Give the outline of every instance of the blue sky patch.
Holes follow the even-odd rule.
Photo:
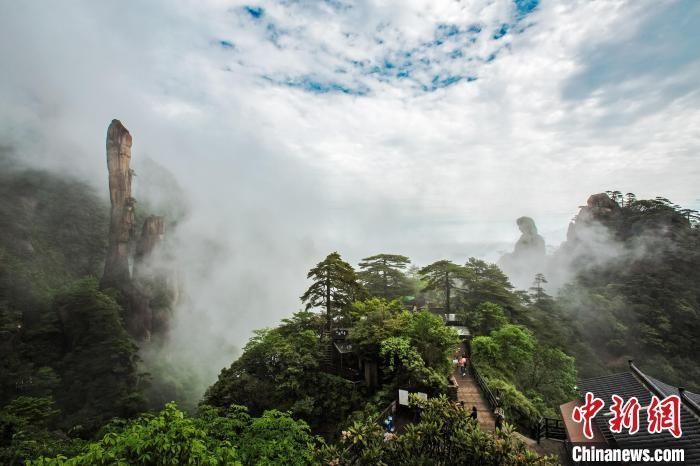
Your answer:
[[[333,9],[339,12],[344,11],[350,10],[353,6],[349,3],[345,3],[341,1],[337,0],[324,0],[324,3],[328,5]]]
[[[514,0],[518,16],[523,17],[527,15],[537,8],[539,4],[539,0]]]
[[[247,13],[252,17],[256,19],[258,19],[262,17],[263,16],[265,11],[264,8],[257,6],[245,6],[244,8]]]
[[[323,94],[336,93],[359,96],[363,96],[368,94],[370,89],[363,85],[358,85],[354,87],[337,82],[331,81],[326,81],[319,78],[307,75],[308,76],[290,77],[282,79],[276,79],[269,76],[263,76],[263,78],[272,83],[302,90],[316,94]]]
[[[280,47],[279,40],[280,36],[284,33],[272,23],[268,23],[266,27],[266,35],[269,41],[273,43],[275,46]]]
[[[509,30],[510,26],[504,22],[497,31],[495,31],[492,37],[496,40],[501,38],[507,34]]]
[[[234,48],[234,44],[231,42],[227,40],[219,40],[218,43],[221,48],[226,49],[232,49]]]
[[[448,22],[433,24],[431,34],[411,44],[395,43],[396,27],[388,22],[380,22],[368,38],[380,47],[378,52],[362,57],[350,56],[329,45],[318,44],[317,53],[328,56],[335,61],[327,74],[308,73],[303,70],[298,72],[258,75],[273,84],[316,94],[343,94],[361,96],[368,95],[377,83],[407,86],[420,91],[429,92],[476,80],[477,65],[496,59],[496,53],[487,56],[474,50],[472,44],[476,43],[484,31],[498,39],[508,32],[513,33],[520,19],[516,17],[509,23],[496,24],[496,31],[479,22]],[[262,7],[246,6],[244,11],[252,17],[266,39],[281,50],[294,45],[305,34],[297,29],[284,29],[284,20],[266,12]],[[325,14],[339,14],[353,6],[347,7],[346,0],[276,0],[281,4],[303,8],[314,8],[310,4],[315,2],[315,7],[322,6]],[[539,1],[529,0],[525,3],[519,4],[519,8],[534,9]],[[347,32],[339,33],[352,43],[359,34]]]
[[[422,88],[425,92],[431,92],[452,86],[462,81],[471,82],[475,81],[479,78],[471,76],[448,75],[444,77],[440,75],[435,75],[429,85],[423,85]]]

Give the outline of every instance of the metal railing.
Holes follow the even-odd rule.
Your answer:
[[[473,363],[469,363],[469,370],[472,375],[485,396],[492,410],[494,410],[500,406],[500,401],[498,397],[494,395],[493,391],[490,388]]]
[[[567,436],[564,422],[560,419],[546,418],[541,418],[536,424],[533,429],[533,436],[539,445],[541,438],[560,440],[566,440]]]
[[[642,384],[654,394],[660,398],[665,398],[666,393],[662,390],[645,374],[635,365],[633,360],[628,360],[629,367],[632,371],[642,382]],[[682,402],[696,417],[700,418],[700,405],[688,396],[685,392],[685,388],[681,387],[678,387],[678,395]]]

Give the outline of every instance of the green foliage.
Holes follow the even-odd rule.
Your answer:
[[[448,374],[451,370],[451,357],[459,341],[459,336],[454,328],[446,326],[440,317],[427,311],[419,311],[417,312],[403,314],[404,328],[404,334],[410,339],[411,343],[418,351],[428,366],[435,369],[443,374]]]
[[[512,383],[501,378],[495,377],[486,377],[489,388],[496,393],[500,403],[505,413],[505,418],[513,425],[521,427],[527,432],[529,428],[539,421],[542,416],[557,417],[553,409],[543,405],[538,406]]]
[[[398,379],[398,385],[413,389],[426,387],[433,388],[435,384],[439,388],[446,384],[446,380],[437,373],[428,368],[420,354],[411,344],[410,338],[405,337],[389,337],[381,343],[380,355],[388,360],[388,367],[390,371],[394,372],[401,369]]]
[[[321,307],[325,308],[328,329],[330,329],[334,320],[344,308],[354,300],[361,297],[364,292],[357,279],[357,275],[351,265],[343,260],[337,252],[333,252],[308,272],[307,278],[312,280],[312,284],[302,296],[301,300],[306,303],[306,309]]]
[[[500,374],[508,378],[516,378],[524,369],[524,363],[532,358],[536,343],[535,339],[529,331],[517,325],[508,324],[486,336],[475,337],[472,342],[472,351],[474,361],[487,367],[492,373]]]
[[[313,427],[318,428],[324,422],[338,422],[343,419],[357,406],[359,394],[354,391],[352,385],[340,377],[323,372],[320,366],[320,356],[321,340],[318,333],[319,320],[304,310],[275,329],[258,331],[245,347],[242,356],[228,368],[223,369],[217,382],[208,389],[205,395],[205,403],[224,408],[232,404],[241,404],[249,407],[253,413],[258,414],[270,409],[287,411],[308,421]]]
[[[59,427],[74,437],[85,437],[96,431],[105,422],[115,416],[129,417],[144,409],[143,400],[138,389],[136,346],[124,330],[120,315],[121,309],[111,297],[99,291],[95,279],[82,279],[55,295],[54,302],[39,319],[16,320],[18,316],[0,308],[4,332],[8,338],[2,348],[10,356],[3,362],[9,370],[2,374],[3,396],[7,404],[2,411],[5,422],[5,432],[12,432],[3,444],[5,457],[11,457],[15,460],[72,448],[74,443],[58,432]],[[41,414],[41,423],[35,416]]]
[[[38,304],[48,304],[54,290],[82,276],[98,274],[105,254],[107,241],[108,207],[104,201],[97,196],[92,188],[77,180],[37,170],[20,170],[15,167],[7,166],[0,171],[0,300],[6,299],[22,311],[35,316],[41,308]],[[0,155],[0,162],[5,162],[4,157]]]
[[[583,377],[596,376],[614,370],[626,370],[626,360],[632,359],[648,373],[669,383],[684,386],[690,390],[700,391],[700,371],[694,342],[700,333],[700,229],[692,211],[674,205],[666,199],[637,200],[632,198],[614,215],[597,220],[617,242],[618,260],[597,264],[584,255],[575,263],[578,272],[573,281],[561,290],[555,304],[571,328],[561,334],[568,351],[580,353],[579,368]]]
[[[543,273],[537,273],[535,276],[532,287],[530,287],[530,293],[534,301],[537,302],[552,298],[544,291],[544,285],[548,283],[547,279],[545,277]]]
[[[576,371],[573,358],[567,355],[559,349],[541,344],[529,330],[517,325],[507,324],[499,329],[492,331],[489,336],[479,336],[472,340],[472,359],[489,382],[490,389],[495,390],[505,406],[507,416],[520,426],[529,427],[540,415],[557,416],[557,406],[575,397]]]
[[[155,415],[144,415],[132,421],[116,426],[104,435],[101,440],[88,444],[77,454],[71,457],[59,455],[53,458],[42,457],[27,463],[31,465],[43,466],[64,465],[68,466],[125,464],[138,465],[206,464],[211,465],[254,464],[274,464],[309,465],[313,464],[314,447],[318,440],[309,433],[309,427],[303,422],[292,419],[288,414],[277,411],[268,411],[258,418],[249,417],[244,407],[232,406],[223,416],[214,408],[203,406],[197,417],[191,417],[180,411],[174,403],[168,403],[163,410]]]
[[[64,342],[66,353],[59,366],[64,389],[58,398],[62,410],[66,413],[68,424],[81,424],[89,430],[96,429],[111,417],[128,417],[138,413],[144,408],[144,401],[137,387],[139,380],[137,372],[137,347],[124,329],[120,315],[121,308],[112,298],[98,290],[96,279],[83,279],[55,297],[54,309],[64,328]]]
[[[506,275],[500,270],[498,266],[473,257],[468,259],[463,268],[460,295],[461,304],[466,312],[473,311],[486,302],[498,305],[503,309],[513,318],[518,316],[521,311],[520,301]]]
[[[423,291],[439,291],[442,295],[444,302],[444,308],[446,313],[451,312],[451,300],[452,292],[456,285],[456,280],[464,275],[463,270],[459,265],[447,260],[440,260],[420,269],[419,274],[421,278],[426,284]]]
[[[87,445],[82,453],[69,459],[62,455],[52,458],[40,458],[27,464],[41,466],[66,465],[74,466],[85,465],[108,465],[119,464],[142,465],[197,464],[223,465],[228,464],[240,464],[240,456],[231,441],[218,438],[209,433],[208,424],[186,416],[172,403],[156,416],[144,416],[130,423],[120,432],[112,432],[105,435],[100,441]]]
[[[243,432],[238,443],[242,459],[244,464],[268,464],[307,465],[314,464],[313,447],[315,440],[310,433],[309,427],[302,421],[293,420],[289,415],[276,410],[266,412],[259,418],[253,419]]]
[[[469,412],[449,402],[443,397],[425,401],[411,400],[421,413],[419,422],[407,426],[405,432],[398,436],[390,435],[386,437],[376,418],[370,417],[355,423],[343,432],[339,445],[320,449],[318,453],[319,463],[341,465],[369,464],[378,465],[440,465],[453,464],[476,465],[553,465],[558,464],[554,457],[539,457],[525,448],[524,444],[514,437],[512,428],[506,424],[503,429],[491,435],[479,429],[477,424],[469,418]]]
[[[217,382],[208,389],[204,402],[215,406],[224,407],[234,404],[247,405],[254,414],[275,408],[287,411],[305,420],[317,431],[336,426],[367,403],[368,395],[364,387],[358,387],[322,367],[322,359],[327,343],[321,332],[322,320],[318,314],[302,311],[287,319],[278,328],[258,331],[245,347],[241,357],[221,373]],[[351,330],[348,338],[360,357],[379,363],[380,372],[386,376],[385,384],[389,387],[419,387],[432,393],[439,393],[445,389],[448,376],[451,372],[450,357],[458,341],[457,333],[451,328],[445,326],[441,318],[425,311],[413,313],[406,311],[397,300],[390,302],[375,298],[351,304],[347,314]]]
[[[381,343],[387,338],[401,334],[403,322],[399,317],[407,311],[398,301],[387,301],[377,298],[372,298],[367,300],[353,303],[350,309],[350,315],[354,324],[350,332],[349,338],[358,354],[366,358],[372,358],[378,354]]]
[[[466,312],[466,321],[469,322],[471,331],[476,335],[488,335],[491,331],[496,330],[504,326],[508,321],[502,307],[496,304],[489,302],[482,302],[475,310]]]
[[[68,451],[74,451],[82,445],[81,441],[68,439],[54,430],[59,413],[52,398],[48,397],[36,397],[20,396],[0,410],[0,464],[21,464],[27,458],[32,458],[44,454],[56,454]]]
[[[381,357],[384,369],[393,374],[392,386],[406,388],[422,388],[436,393],[445,389],[448,374],[451,372],[451,354],[458,343],[458,335],[454,329],[446,326],[440,317],[426,311],[408,312],[396,301],[388,303],[377,298],[354,304],[353,309],[359,319],[350,332],[350,340],[357,347],[360,354],[373,358]]]
[[[380,297],[389,300],[405,296],[411,293],[411,288],[410,283],[404,271],[410,263],[409,258],[405,256],[392,254],[379,254],[362,259],[359,265],[360,270],[358,277],[370,296]]]

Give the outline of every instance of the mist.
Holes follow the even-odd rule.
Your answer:
[[[635,114],[616,74],[595,75],[597,67],[609,67],[595,51],[625,43],[645,52],[648,42],[641,32],[653,25],[653,14],[635,6],[599,15],[596,5],[558,7],[544,3],[527,18],[533,25],[496,42],[492,35],[501,25],[522,22],[510,1],[439,5],[417,1],[391,7],[363,1],[347,16],[305,3],[285,6],[265,1],[266,20],[287,32],[275,45],[239,2],[157,2],[125,8],[120,2],[75,2],[59,5],[30,1],[4,7],[0,20],[0,145],[11,147],[24,164],[83,179],[108,198],[104,145],[107,126],[113,117],[120,119],[133,135],[132,163],[137,175],[133,195],[147,213],[167,216],[166,255],[153,257],[154,267],[169,268],[181,289],[167,342],[143,356],[146,360],[167,358],[202,390],[237,356],[254,329],[271,326],[300,308],[308,269],[334,250],[351,263],[380,252],[406,254],[419,266],[443,258],[462,263],[471,256],[495,261],[519,239],[515,219],[523,215],[533,217],[548,245],[556,248],[566,238],[566,227],[587,195],[623,185],[641,197],[667,196],[685,205],[696,206],[699,166],[690,154],[697,153],[700,97],[692,86],[698,65],[697,54],[680,54],[667,66],[678,70],[676,83],[659,82],[657,70],[640,67],[633,83],[648,100],[638,105],[656,110]],[[439,22],[483,27],[475,41],[455,44],[470,60],[458,65],[447,61],[448,51],[427,47],[425,53],[436,70],[414,69],[413,80],[380,79],[360,71],[333,74],[351,58],[379,64],[387,56],[432,40]],[[591,237],[603,260],[615,259],[620,251],[602,232]],[[434,74],[463,76],[459,84],[424,90]],[[548,276],[554,288],[567,281],[569,265]],[[691,50],[694,41],[670,35],[673,47]],[[302,76],[312,77],[322,84],[304,88]],[[343,86],[370,90],[359,93],[332,91]],[[613,119],[619,131],[601,131]],[[677,14],[672,6],[665,6],[667,15]]]

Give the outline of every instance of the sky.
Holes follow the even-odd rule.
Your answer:
[[[167,169],[187,200],[189,215],[171,235],[178,247],[182,281],[191,299],[186,310],[213,341],[233,347],[242,345],[254,328],[271,325],[299,308],[307,270],[334,249],[351,262],[379,252],[403,253],[420,265],[444,258],[462,262],[471,255],[494,261],[520,237],[514,219],[525,214],[534,218],[550,248],[564,240],[567,224],[590,194],[615,189],[645,198],[662,195],[681,205],[700,208],[700,48],[700,1],[407,0],[265,0],[250,2],[221,0],[60,2],[0,0],[0,145],[9,146],[27,163],[83,177],[107,197],[104,146],[106,127],[118,117],[133,135],[132,160],[137,171],[136,194],[148,192],[148,178],[138,179],[139,165],[148,160]]]

